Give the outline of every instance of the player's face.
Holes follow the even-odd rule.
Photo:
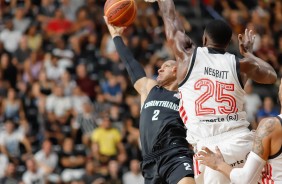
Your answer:
[[[160,86],[163,86],[167,84],[175,81],[176,79],[176,61],[170,60],[162,64],[161,68],[158,70],[158,74],[157,81]]]

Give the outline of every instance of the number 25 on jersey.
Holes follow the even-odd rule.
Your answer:
[[[237,107],[236,106],[236,100],[232,95],[224,93],[226,92],[224,91],[230,91],[230,92],[234,91],[234,84],[229,84],[216,81],[215,83],[209,79],[200,79],[195,83],[194,88],[196,90],[201,90],[201,88],[205,87],[206,91],[195,101],[195,107],[196,115],[198,116],[216,114],[216,109],[221,114],[225,114],[234,113],[238,111]],[[218,105],[217,107],[204,107],[204,103],[211,98],[214,98]],[[227,103],[228,105],[223,104],[223,102]]]

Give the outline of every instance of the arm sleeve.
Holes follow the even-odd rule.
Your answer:
[[[118,53],[126,68],[132,83],[133,84],[135,84],[136,81],[144,77],[146,77],[146,74],[141,64],[136,60],[131,52],[125,45],[121,37],[120,36],[116,36],[113,40],[116,47]]]
[[[250,152],[250,153],[245,164],[243,168],[235,168],[231,171],[230,175],[230,179],[233,184],[244,184],[242,183],[251,184],[257,184],[258,182],[264,166],[266,162],[266,161],[253,152]]]

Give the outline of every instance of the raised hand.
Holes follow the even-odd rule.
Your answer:
[[[217,151],[215,153],[210,150],[209,148],[205,147],[201,148],[203,149],[197,153],[196,160],[199,160],[201,164],[205,165],[215,170],[217,170],[219,165],[222,163],[224,163],[224,159],[218,147],[216,146],[215,150]]]
[[[251,53],[253,52],[253,48],[255,37],[255,35],[254,35],[252,30],[245,29],[245,33],[244,35],[240,34],[238,35],[239,45],[239,49],[242,56],[243,54],[243,56],[247,53]]]
[[[108,23],[108,20],[106,16],[104,16],[104,19],[108,28],[112,38],[114,38],[116,36],[121,36],[123,32],[126,28],[127,27],[120,27],[114,26]]]

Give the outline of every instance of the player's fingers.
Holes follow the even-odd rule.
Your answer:
[[[243,35],[241,34],[239,34],[238,37],[239,42],[243,42]]]
[[[245,39],[245,41],[248,40],[248,29],[245,29],[245,35],[244,33]]]
[[[204,148],[204,152],[205,150],[208,154],[212,154],[213,153],[209,148],[205,147]]]
[[[200,150],[197,154],[199,155],[197,156],[206,156],[207,154],[208,153],[204,150]]]
[[[249,35],[249,40],[252,41],[253,34],[253,30],[250,30],[249,33],[248,37]]]
[[[103,16],[104,19],[107,24],[108,24],[108,18],[105,16]]]

